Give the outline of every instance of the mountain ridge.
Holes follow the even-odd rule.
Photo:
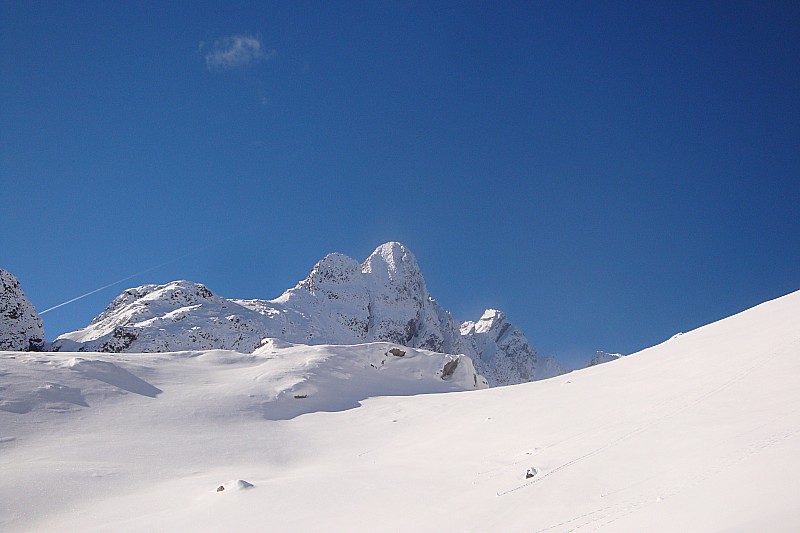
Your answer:
[[[275,338],[302,344],[347,344],[382,341],[441,353],[464,354],[472,359],[478,372],[493,386],[521,383],[566,372],[550,357],[540,366],[539,356],[527,338],[500,312],[490,309],[501,323],[502,333],[479,321],[477,331],[456,323],[451,314],[430,295],[416,257],[401,243],[389,242],[379,246],[361,263],[343,254],[330,253],[316,263],[307,276],[273,300],[223,298],[202,284],[183,280],[160,285],[145,285],[126,290],[86,327],[60,336],[53,343],[53,350],[115,352],[158,352],[203,349],[228,349],[252,353],[264,338]]]

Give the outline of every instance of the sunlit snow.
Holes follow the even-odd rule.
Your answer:
[[[268,341],[252,355],[220,350],[155,354],[34,353],[0,352],[0,529],[12,531],[441,531],[670,531],[799,531],[800,461],[800,291],[616,361],[542,381],[492,389],[451,392],[479,386],[466,357],[445,380],[441,377],[452,357],[377,342],[352,346],[307,346]]]

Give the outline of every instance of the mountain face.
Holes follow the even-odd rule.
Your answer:
[[[466,352],[478,355],[475,362],[477,370],[492,384],[506,384],[519,383],[552,377],[568,372],[551,357],[540,360],[537,353],[523,333],[511,323],[502,311],[487,309],[477,323],[470,321],[464,322],[459,329],[462,337],[471,349]]]
[[[43,349],[44,341],[44,333],[42,321],[31,303],[20,288],[19,281],[8,271],[0,268],[0,350],[29,351],[39,351]]]
[[[202,284],[186,281],[176,281],[163,285],[146,285],[126,290],[112,301],[110,305],[85,328],[59,336],[53,344],[53,350],[110,352],[159,352],[189,349],[230,349],[248,353],[253,351],[264,336],[264,316],[235,302],[216,295]]]
[[[404,245],[392,242],[381,245],[362,263],[339,253],[329,254],[317,263],[306,278],[274,300],[249,300],[227,299],[215,294],[203,285],[187,281],[177,281],[162,285],[148,285],[126,290],[85,328],[60,336],[54,343],[53,350],[117,352],[154,352],[207,349],[228,349],[251,354],[266,337],[302,344],[351,344],[382,341],[435,352],[467,355],[492,386],[518,383],[549,376],[538,370],[537,354],[523,334],[499,311],[487,311],[478,323],[459,328],[450,314],[430,296],[416,258]]]

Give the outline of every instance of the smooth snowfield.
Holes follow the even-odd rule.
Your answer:
[[[299,376],[295,370],[259,371],[258,354],[243,356],[230,352],[162,354],[27,354],[4,352],[0,361],[0,394],[6,407],[0,414],[0,529],[12,531],[527,531],[800,531],[800,295],[799,291],[617,361],[544,381],[486,390],[365,399],[360,407],[288,417],[268,416],[268,405],[295,405],[313,398],[294,398],[294,385],[279,384],[279,376]],[[320,395],[336,369],[330,365],[313,393]],[[269,395],[278,390],[293,392],[283,399],[272,401]],[[287,347],[313,362],[320,354],[301,355],[307,348]],[[354,377],[340,380],[368,392]],[[48,361],[57,370],[48,377],[43,372]]]

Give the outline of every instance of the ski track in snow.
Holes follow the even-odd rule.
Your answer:
[[[512,469],[549,450],[579,438],[594,434],[604,429],[624,424],[627,416],[617,416],[615,419],[606,421],[582,431],[573,434],[562,439],[542,447],[532,447],[516,455],[523,454],[526,456],[512,462],[506,462],[494,467],[477,472],[476,476],[485,476],[487,481],[496,477],[502,472]],[[652,409],[654,411],[658,410],[673,401],[670,397],[656,404]]]
[[[781,443],[800,432],[800,427],[796,426],[789,429],[778,431],[768,437],[742,447],[735,452],[727,455],[711,464],[708,468],[696,472],[674,485],[646,491],[616,504],[601,507],[594,510],[544,528],[534,530],[534,533],[549,531],[567,532],[576,531],[588,526],[594,526],[590,531],[598,531],[611,524],[654,503],[658,503],[673,497],[686,490],[696,487],[706,480],[771,447]],[[621,492],[641,483],[659,477],[663,472],[614,492]]]
[[[748,459],[753,456],[796,436],[800,431],[800,425],[791,425],[773,432],[769,436],[739,447],[733,452],[712,460],[708,467],[694,472],[677,483],[645,491],[616,504],[605,506],[544,528],[535,530],[535,533],[549,531],[572,532],[594,524],[590,531],[598,531],[615,522],[648,506],[676,496],[685,490],[690,489]],[[650,428],[699,404],[744,378],[756,369],[764,365],[784,349],[800,343],[800,339],[794,339],[781,344],[773,351],[759,358],[755,363],[733,377],[680,408],[638,428],[612,441],[523,484],[496,494],[502,496],[535,485],[550,476]],[[670,471],[665,470],[624,487],[601,495],[601,498],[624,492],[634,487],[660,477]],[[797,413],[800,408],[796,408],[788,412],[737,435],[736,439]]]
[[[695,472],[678,483],[672,486],[668,485],[660,489],[653,489],[630,498],[618,504],[602,508],[550,527],[536,531],[551,531],[555,528],[585,518],[590,518],[586,521],[570,527],[563,531],[574,531],[589,525],[596,525],[589,531],[597,531],[633,513],[637,512],[654,503],[658,503],[676,496],[685,490],[690,489],[767,449],[779,444],[800,432],[800,425],[776,432],[766,438],[740,448],[735,452],[713,461],[709,467]],[[607,512],[610,508],[614,511]]]
[[[692,401],[673,411],[657,418],[607,443],[534,478],[527,482],[508,489],[496,492],[497,497],[501,497],[545,481],[549,477],[586,459],[602,452],[634,436],[639,434],[664,421],[678,415],[708,399],[749,375],[754,370],[770,361],[782,348],[797,344],[799,340],[796,339],[783,343],[773,351],[757,359],[755,363],[734,376],[719,386],[703,394]]]

